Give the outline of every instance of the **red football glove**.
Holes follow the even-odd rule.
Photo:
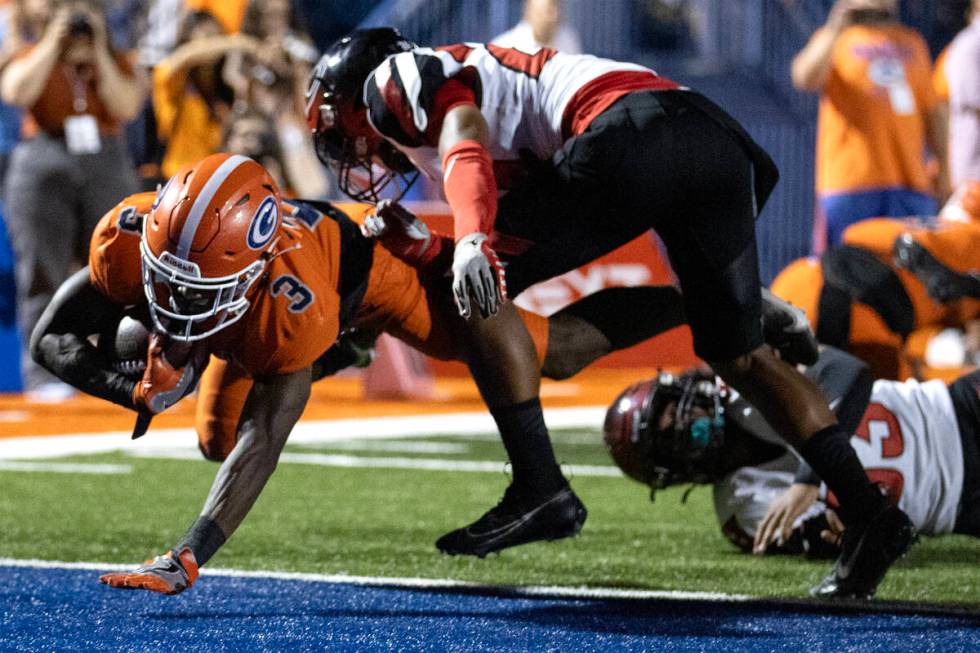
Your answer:
[[[142,379],[137,383],[133,391],[133,402],[136,409],[142,413],[157,414],[174,405],[181,399],[194,390],[205,361],[203,347],[182,343],[166,343],[164,336],[155,333],[150,336],[148,348],[147,363]],[[186,362],[180,367],[174,367],[167,357],[179,360],[183,358]]]
[[[483,318],[496,314],[501,304],[506,298],[506,282],[503,268],[495,252],[489,247],[487,235],[481,232],[473,232],[459,240],[455,248],[452,267],[453,279],[453,293],[460,315],[467,319],[471,313],[471,304],[475,302]]]
[[[425,269],[431,266],[445,249],[448,237],[430,231],[427,225],[397,202],[386,199],[379,203],[374,213],[367,216],[361,228],[362,233],[367,237],[375,239],[395,256],[416,268]]]
[[[140,567],[130,572],[120,572],[105,574],[100,577],[100,582],[120,589],[143,589],[169,595],[177,594],[192,586],[200,573],[194,554],[188,546],[179,551],[172,550],[163,555],[147,561]]]

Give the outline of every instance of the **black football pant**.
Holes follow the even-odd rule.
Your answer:
[[[734,120],[704,97],[690,91],[652,91],[627,94],[595,119],[584,133],[568,140],[549,165],[544,165],[500,201],[496,229],[535,243],[521,255],[507,259],[508,294],[515,296],[531,285],[564,273],[596,259],[653,228],[662,239],[682,289],[684,309],[693,332],[696,353],[706,360],[731,360],[762,345],[760,287],[754,221],[779,177],[774,163]]]

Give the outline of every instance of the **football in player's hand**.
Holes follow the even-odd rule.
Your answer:
[[[130,315],[124,315],[114,328],[100,335],[98,345],[99,349],[108,357],[117,371],[129,377],[136,379],[140,378],[145,368],[150,331],[144,323]]]

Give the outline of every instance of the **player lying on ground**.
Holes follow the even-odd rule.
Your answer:
[[[696,352],[765,414],[770,424],[816,468],[841,500],[841,516],[850,528],[840,563],[819,587],[820,596],[867,595],[912,541],[912,527],[905,513],[888,505],[869,479],[817,388],[763,344],[755,221],[779,177],[772,160],[735,120],[703,96],[641,66],[541,48],[530,52],[468,42],[430,49],[405,41],[395,29],[358,30],[328,48],[314,71],[308,92],[308,119],[320,157],[337,168],[341,188],[353,196],[378,201],[380,188],[408,180],[420,170],[442,188],[454,216],[453,287],[459,310],[468,319],[464,332],[470,369],[496,421],[512,464],[514,479],[501,502],[471,525],[448,534],[436,544],[447,553],[471,553],[484,545],[485,534],[505,527],[515,534],[576,501],[553,455],[538,400],[539,371],[531,339],[506,297],[514,297],[533,284],[582,266],[653,228],[661,237],[679,281]],[[657,314],[636,312],[633,321],[655,320]]]
[[[691,370],[678,377],[667,375],[629,387],[610,407],[605,424],[605,438],[613,457],[629,476],[656,489],[680,483],[713,483],[715,512],[724,535],[742,550],[758,553],[804,553],[810,556],[838,555],[840,524],[825,512],[828,505],[825,489],[797,454],[784,446],[768,424],[742,397],[702,371]],[[869,475],[889,498],[908,513],[920,534],[957,533],[980,536],[980,371],[965,376],[948,386],[941,381],[917,382],[873,381],[866,366],[854,357],[828,346],[806,373],[823,389],[844,424],[854,429],[852,443]]]
[[[793,262],[772,282],[771,291],[805,311],[820,342],[843,349],[866,361],[879,378],[902,379],[916,372],[904,362],[923,358],[922,352],[906,349],[928,331],[935,333],[944,327],[963,326],[980,316],[980,283],[975,276],[980,267],[980,182],[969,182],[960,188],[936,219],[874,219],[857,222],[846,229],[841,244],[828,250],[819,258],[804,258]]]
[[[241,522],[272,472],[286,438],[307,400],[310,382],[342,366],[348,360],[334,343],[341,330],[388,331],[433,357],[461,358],[453,328],[461,320],[450,307],[449,287],[434,270],[434,257],[419,269],[407,265],[363,236],[352,221],[331,206],[282,201],[262,167],[246,157],[216,155],[180,172],[155,197],[149,193],[129,197],[103,218],[93,239],[89,266],[63,285],[32,335],[32,352],[42,364],[84,391],[149,415],[168,408],[192,390],[205,362],[197,423],[202,451],[212,459],[225,459],[201,516],[173,552],[139,573],[108,576],[108,583],[172,592],[190,584],[198,566],[205,563]],[[567,377],[602,355],[679,324],[683,320],[676,290],[669,287],[609,289],[578,302],[548,319],[521,311],[524,324],[534,334],[544,371],[554,377]],[[92,334],[115,339],[117,323],[124,312],[144,312],[155,328],[142,377],[135,379],[116,367],[118,362],[88,341]],[[409,213],[384,210],[371,220],[372,230],[404,257],[430,249],[435,241]],[[566,536],[584,520],[583,511],[523,532],[528,541]],[[624,315],[645,304],[657,309],[661,321],[623,327]],[[778,310],[769,320],[785,325]],[[386,227],[380,215],[394,217]]]

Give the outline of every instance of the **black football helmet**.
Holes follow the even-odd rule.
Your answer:
[[[681,483],[705,483],[714,481],[721,451],[725,441],[725,410],[730,392],[715,376],[695,370],[676,376],[662,371],[655,379],[635,383],[622,392],[607,410],[604,426],[604,438],[606,446],[614,460],[627,476],[648,485],[654,490]]]
[[[406,39],[394,28],[358,29],[331,45],[322,55],[313,72],[307,90],[307,121],[313,135],[315,150],[321,162],[337,171],[338,184],[342,191],[356,201],[377,203],[391,184],[397,200],[418,178],[418,171],[406,156],[377,133],[368,121],[363,90],[364,84],[371,72],[389,56],[412,49],[416,46]]]

